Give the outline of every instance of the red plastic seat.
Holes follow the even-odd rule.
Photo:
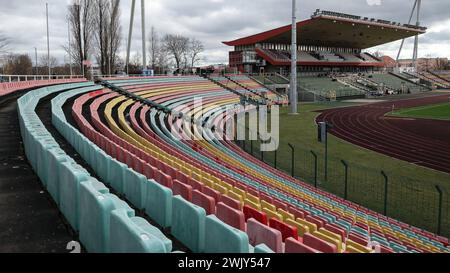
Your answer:
[[[268,219],[266,214],[255,209],[247,205],[244,205],[243,210],[245,217],[246,221],[249,219],[253,218],[254,219],[265,225],[269,224],[268,223]]]
[[[303,236],[303,243],[308,246],[312,248],[316,249],[324,253],[337,253],[337,247],[334,245],[327,242],[308,233]]]
[[[172,178],[166,174],[159,170],[158,170],[155,175],[155,181],[164,186],[170,188],[174,187],[173,186]]]
[[[143,165],[143,174],[149,179],[154,179],[156,178],[156,174],[158,171],[157,169],[149,164],[147,164],[147,163]]]
[[[197,191],[203,192],[203,189],[204,185],[196,180],[192,178],[190,178],[188,177],[187,183],[192,186],[192,188],[195,190],[199,190]]]
[[[173,194],[174,196],[178,195],[182,196],[185,200],[190,201],[192,200],[192,187],[177,180],[174,180],[173,183],[173,188],[172,186]]]
[[[319,253],[323,253],[318,250],[304,244],[299,241],[292,238],[288,238],[285,242],[285,253],[297,253],[302,254]]]
[[[256,246],[260,244],[264,244],[277,253],[282,253],[282,235],[280,231],[269,227],[252,218],[247,221],[247,232],[249,239],[249,241],[252,246]]]
[[[324,226],[326,222],[311,215],[309,215],[305,217],[306,220],[312,223],[316,224],[319,229],[323,227],[324,227]]]
[[[235,228],[245,232],[245,217],[242,211],[237,210],[232,208],[228,206],[223,203],[218,203],[216,209],[216,216],[225,223]]]
[[[288,212],[292,213],[294,215],[295,219],[299,218],[301,219],[305,219],[305,213],[299,209],[293,207],[289,207]]]
[[[215,209],[216,205],[215,204],[214,198],[208,196],[197,190],[192,191],[192,203],[205,209],[207,215],[215,214]]]
[[[326,224],[324,228],[329,231],[334,233],[340,236],[342,241],[344,242],[346,238],[346,230],[343,229],[333,224]]]
[[[216,204],[220,202],[221,198],[221,193],[207,186],[203,186],[202,193],[211,197],[214,199]]]
[[[287,240],[286,239],[291,237],[297,240],[298,238],[298,232],[297,228],[286,224],[274,218],[271,218],[269,221],[269,226],[280,231],[282,234],[283,241]]]
[[[224,195],[222,195],[221,198],[221,202],[237,210],[242,210],[242,204],[238,201],[228,196]]]
[[[284,211],[288,211],[288,207],[287,204],[276,199],[273,199],[273,200],[272,204],[276,206],[279,209],[283,209]]]

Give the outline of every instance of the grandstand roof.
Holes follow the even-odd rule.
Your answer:
[[[333,12],[317,11],[310,19],[303,21],[297,23],[298,35],[298,44],[305,45],[364,49],[380,45],[421,34],[425,33],[426,28],[380,20],[358,17],[360,16],[347,15]],[[274,29],[254,35],[223,43],[229,46],[249,45],[259,43],[267,43],[288,44],[291,40],[291,25],[287,25],[282,27]]]

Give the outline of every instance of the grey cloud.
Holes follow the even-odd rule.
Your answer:
[[[227,62],[229,48],[225,46],[220,42],[234,39],[253,34],[290,23],[290,16],[291,0],[259,0],[255,1],[239,0],[147,0],[147,12],[146,17],[148,30],[153,24],[160,33],[178,33],[196,37],[204,42],[206,46],[205,58],[207,63]],[[44,54],[46,49],[45,26],[45,0],[28,1],[24,0],[0,0],[0,31],[11,37],[14,43],[13,48],[19,52],[31,53],[35,46],[39,48],[40,53]],[[378,6],[369,6],[366,0],[324,0],[320,1],[302,0],[299,4],[299,20],[309,18],[316,8],[330,10],[406,23],[409,17],[414,0],[381,0],[382,4]],[[50,5],[51,41],[52,52],[61,62],[65,54],[61,47],[67,41],[66,8],[68,1],[48,0]],[[450,2],[446,0],[435,0],[431,1],[423,1],[422,26],[433,26],[450,22],[448,16],[450,9]],[[438,33],[431,32],[421,37],[422,47],[420,52],[442,56],[450,56],[450,49],[447,45],[450,38],[450,32],[446,30]],[[130,0],[122,0],[123,53],[129,24]],[[136,18],[133,42],[133,51],[140,51],[140,13]],[[375,48],[369,50],[379,50],[394,56],[398,48],[398,42]],[[405,47],[405,57],[409,57],[412,40]]]

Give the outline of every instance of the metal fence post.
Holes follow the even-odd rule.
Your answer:
[[[441,231],[442,217],[442,209],[443,197],[443,193],[441,189],[437,184],[436,186],[435,186],[438,192],[439,196],[438,220],[437,229],[437,234],[440,235],[441,235]]]
[[[261,161],[264,162],[264,151],[261,150]]]
[[[384,171],[381,171],[381,175],[383,176],[385,181],[384,196],[384,216],[387,216],[388,197],[388,177]]]
[[[253,140],[250,140],[250,152],[253,157]]]
[[[288,143],[289,148],[290,146],[291,152],[291,176],[294,177],[295,177],[295,151],[294,146],[290,143]]]
[[[315,188],[317,188],[318,178],[318,158],[317,154],[313,151],[312,150],[310,151],[314,158],[314,182]]]
[[[277,156],[278,150],[275,150],[274,157],[274,168],[277,169]]]
[[[348,165],[346,161],[342,160],[341,161],[341,162],[344,166],[345,171],[344,192],[344,199],[347,200],[348,198]]]

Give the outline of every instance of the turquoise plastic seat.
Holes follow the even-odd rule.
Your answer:
[[[148,180],[145,184],[145,188],[146,195],[145,204],[144,208],[146,213],[157,223],[164,228],[171,227],[172,225],[173,204],[172,200],[173,196],[172,191],[168,188],[161,185],[157,183],[153,180]]]
[[[172,220],[172,229],[171,229],[173,236],[180,241],[192,251],[196,253],[203,252],[205,245],[205,226],[206,214],[205,210],[184,200],[181,196],[174,196],[172,199],[173,203]]]
[[[247,234],[224,223],[215,216],[211,215],[206,217],[205,226],[205,245],[204,252],[209,253],[249,253],[249,239]]]

